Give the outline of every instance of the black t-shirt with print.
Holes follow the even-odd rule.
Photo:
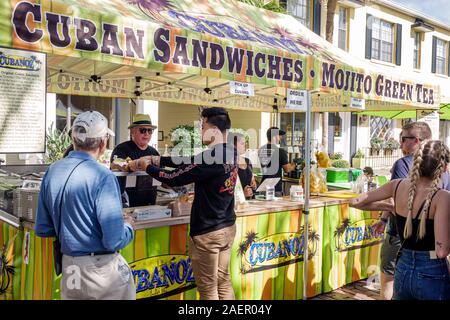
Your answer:
[[[161,157],[160,166],[176,168],[174,171],[168,171],[149,165],[146,170],[149,175],[169,186],[180,186],[195,183],[195,194],[191,212],[190,225],[190,236],[200,235],[224,228],[235,224],[236,216],[234,210],[234,190],[238,175],[237,156],[235,149],[231,146],[224,144],[218,144],[191,158],[183,163],[179,160],[182,158]]]

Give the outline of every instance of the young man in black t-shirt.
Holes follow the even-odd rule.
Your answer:
[[[148,144],[152,136],[153,130],[158,127],[154,125],[153,126],[149,115],[145,114],[136,114],[133,118],[133,123],[127,128],[130,129],[131,140],[121,143],[115,147],[111,155],[111,163],[114,161],[115,157],[125,159],[128,157],[134,160],[146,156],[158,156],[159,154],[157,150],[150,146]],[[126,188],[126,177],[117,177],[122,194],[124,206],[128,206],[132,207],[139,206],[154,205],[156,201],[157,193],[156,187],[152,183],[153,178],[149,176],[136,176],[136,185],[131,187]]]
[[[131,170],[145,170],[151,176],[169,186],[180,186],[195,183],[195,195],[192,207],[190,221],[189,253],[192,263],[193,271],[198,291],[202,300],[229,300],[235,298],[230,277],[230,261],[231,249],[235,236],[236,231],[234,205],[234,190],[238,175],[237,154],[233,146],[226,143],[231,123],[228,113],[224,108],[214,107],[202,110],[202,140],[204,144],[208,145],[208,149],[193,157],[184,159],[172,157],[146,157],[130,163]],[[160,170],[161,166],[177,168],[172,171]]]
[[[285,131],[283,131],[276,127],[272,127],[268,129],[266,134],[268,142],[267,144],[262,146],[258,151],[258,155],[263,175],[262,182],[268,178],[275,178],[279,177],[280,181],[275,185],[275,190],[278,194],[282,194],[282,181],[283,171],[287,173],[295,169],[295,164],[289,163],[288,156],[287,152],[283,149],[277,146],[281,140],[281,136],[286,135]]]

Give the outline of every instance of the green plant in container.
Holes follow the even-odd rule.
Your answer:
[[[347,160],[341,159],[336,160],[332,161],[332,167],[337,168],[349,168],[350,166],[349,162]]]
[[[352,164],[353,168],[361,168],[365,167],[365,158],[364,160],[365,155],[363,151],[360,149],[358,149],[352,159]]]
[[[365,157],[364,152],[360,149],[358,149],[354,156],[354,158],[356,158],[360,159]]]
[[[377,151],[381,150],[382,149],[384,144],[384,140],[380,138],[376,137],[375,137],[370,140],[370,143],[372,150]]]
[[[72,141],[70,137],[66,128],[62,130],[54,129],[52,124],[49,129],[46,135],[46,152],[44,156],[44,161],[46,164],[50,164],[62,158],[65,151],[71,145]]]
[[[398,149],[400,147],[400,143],[396,140],[393,138],[389,138],[384,144],[384,149],[393,151],[394,150]]]
[[[330,155],[330,160],[339,160],[343,159],[343,153],[339,152],[337,152]]]

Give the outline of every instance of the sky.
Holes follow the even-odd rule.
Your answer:
[[[450,0],[390,0],[400,4],[412,9],[414,9],[423,13],[426,15],[436,19],[450,26]]]

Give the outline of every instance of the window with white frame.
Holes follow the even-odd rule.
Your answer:
[[[384,140],[388,140],[389,138],[393,137],[393,121],[390,119],[385,118],[381,117],[371,116],[370,119],[370,138],[380,138]]]
[[[342,49],[347,51],[348,49],[348,9],[344,7],[340,7],[339,10],[339,15],[338,36],[338,47]]]
[[[310,0],[287,0],[287,12],[297,18],[304,25],[309,28],[310,26]]]
[[[447,46],[446,42],[440,39],[437,39],[436,44],[436,73],[439,74],[447,74],[446,69]]]
[[[393,63],[394,34],[394,28],[393,24],[383,20],[377,18],[373,18],[372,29],[372,45],[371,58],[387,62]]]
[[[420,57],[421,53],[421,33],[417,32],[414,32],[414,43],[413,62],[413,67],[416,69],[420,69],[420,65],[421,61]]]

